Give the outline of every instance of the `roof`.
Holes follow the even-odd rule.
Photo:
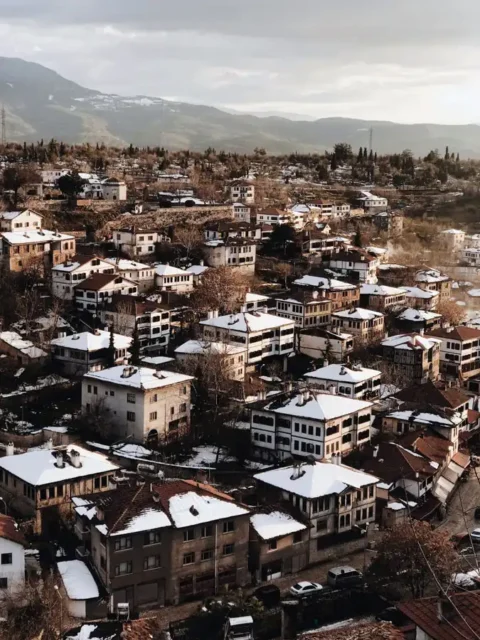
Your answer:
[[[307,498],[314,498],[341,493],[348,488],[358,489],[364,486],[378,483],[379,478],[344,465],[327,462],[316,462],[312,464],[303,464],[297,467],[293,466],[284,467],[259,473],[254,476],[255,479],[283,490]]]
[[[98,587],[90,571],[85,563],[79,560],[71,560],[69,561],[58,562],[57,567],[69,599],[72,600],[86,600],[100,597]]]
[[[6,539],[12,542],[20,544],[24,546],[27,544],[23,534],[20,530],[15,520],[11,516],[1,514],[0,517],[0,538]]]
[[[203,494],[193,490],[186,493],[178,493],[170,497],[168,501],[169,514],[175,526],[178,528],[188,527],[221,519],[226,519],[248,514],[248,510],[243,508],[232,502],[226,501],[216,496],[207,493]]]
[[[246,352],[246,346],[242,346],[219,342],[211,342],[196,340],[189,340],[180,346],[175,350],[175,354],[204,355],[210,354],[221,355],[230,355],[242,353]]]
[[[425,383],[418,385],[418,384],[405,388],[394,394],[395,399],[405,402],[414,403],[427,404],[440,407],[455,409],[469,401],[469,397],[461,389],[453,388],[442,389],[435,385],[431,380]]]
[[[304,275],[302,278],[295,280],[293,284],[299,286],[305,286],[328,290],[352,290],[357,289],[357,286],[353,284],[330,278],[310,275]]]
[[[271,298],[268,296],[251,292],[247,292],[245,296],[245,301],[246,303],[259,302],[268,302]]]
[[[65,449],[59,450],[42,449],[11,456],[6,456],[0,459],[0,467],[15,476],[34,486],[38,486],[64,482],[75,478],[86,477],[115,471],[119,467],[112,463],[102,454],[90,451],[76,445],[70,445]],[[76,468],[70,462],[72,452],[78,453],[81,466]],[[57,467],[55,463],[61,451],[66,459],[64,468]]]
[[[81,282],[75,285],[75,289],[79,289],[93,291],[98,291],[104,288],[104,287],[118,279],[122,282],[131,282],[132,286],[137,286],[137,283],[127,279],[122,276],[118,274],[95,273],[91,275],[87,278]]]
[[[33,359],[45,357],[49,354],[37,347],[30,341],[25,339],[18,333],[11,331],[5,331],[0,333],[0,340],[4,342],[12,348]]]
[[[383,314],[369,309],[365,309],[358,307],[347,310],[339,311],[331,315],[339,318],[361,320],[370,320],[376,318],[383,317]]]
[[[188,272],[170,265],[168,264],[160,264],[155,267],[155,271],[157,275],[162,276],[167,276],[190,275],[191,272]]]
[[[435,298],[439,296],[439,291],[429,291],[422,289],[418,287],[403,286],[402,288],[407,292],[407,297],[423,299],[430,299]]]
[[[95,255],[74,255],[71,259],[52,267],[52,271],[61,272],[72,272],[88,263],[92,260],[99,260],[102,262],[108,262],[108,260],[100,258]]]
[[[320,421],[328,421],[334,419],[359,411],[371,408],[373,403],[343,396],[321,392],[318,393],[314,392],[295,392],[292,394],[285,394],[272,400],[262,401],[256,404],[257,408],[281,414],[307,418]]]
[[[27,209],[19,211],[0,212],[0,219],[7,220],[13,220],[20,215],[26,212],[32,213],[37,216],[41,218],[43,218],[43,217],[40,213]]]
[[[429,477],[434,476],[438,469],[438,464],[429,460],[418,453],[409,450],[402,446],[392,442],[384,442],[374,448],[375,454],[366,461],[364,465],[365,471],[376,475],[388,484],[394,483],[403,478],[415,478],[417,473]]]
[[[281,327],[294,326],[294,321],[271,314],[256,312],[242,312],[236,314],[221,316],[199,322],[202,325],[209,326],[247,333],[263,331],[269,329]]]
[[[418,431],[409,433],[402,437],[399,441],[401,445],[410,449],[415,449],[415,451],[432,461],[442,464],[448,458],[450,451],[450,442],[446,439],[434,434],[423,431]]]
[[[473,634],[472,629],[477,633],[480,625],[480,599],[476,591],[459,593],[451,593],[449,599],[453,603],[460,613],[453,610],[450,615],[439,620],[438,615],[438,596],[412,600],[398,604],[397,608],[416,624],[432,640],[473,640],[479,636]]]
[[[60,233],[50,230],[40,229],[38,230],[29,230],[14,232],[4,232],[0,234],[9,244],[14,245],[40,243],[47,243],[64,240],[75,240],[74,236],[67,234]]]
[[[139,271],[146,269],[152,269],[153,271],[153,266],[131,260],[126,259],[106,258],[105,261],[109,263],[120,271],[135,270]]]
[[[401,410],[389,413],[384,417],[415,423],[451,427],[457,426],[463,421],[459,413],[453,413],[450,417],[443,413],[431,411],[407,410]]]
[[[391,347],[396,349],[411,350],[429,350],[440,340],[430,339],[419,334],[413,333],[411,334],[401,334],[389,337],[382,341],[381,345],[385,347]]]
[[[381,371],[359,367],[355,367],[349,368],[348,366],[340,364],[331,364],[329,365],[318,369],[312,372],[307,373],[304,377],[325,380],[329,380],[339,382],[346,382],[355,383],[371,379],[381,375]]]
[[[362,262],[373,262],[377,260],[377,258],[370,255],[367,252],[360,249],[353,249],[351,250],[342,250],[337,253],[333,254],[330,258],[330,263],[341,262],[361,263]]]
[[[412,322],[424,322],[436,319],[441,318],[441,314],[435,313],[430,311],[426,311],[422,309],[407,308],[398,315],[396,319]]]
[[[473,328],[465,326],[458,326],[441,329],[430,330],[427,335],[438,338],[462,341],[472,340],[476,340],[480,339],[480,329]]]
[[[201,275],[206,272],[209,268],[208,266],[202,265],[192,265],[185,269],[185,272],[190,273],[197,276]]]
[[[304,524],[296,520],[291,515],[280,511],[277,510],[266,513],[256,513],[251,516],[250,521],[251,525],[258,535],[264,540],[268,540],[289,535],[307,528]]]
[[[183,374],[167,371],[158,371],[152,368],[127,366],[120,365],[99,371],[86,373],[84,379],[95,380],[112,384],[117,384],[144,390],[155,389],[192,380],[192,377]]]
[[[405,295],[405,290],[401,288],[396,288],[388,286],[383,285],[371,284],[362,284],[360,290],[360,295],[373,295],[384,296],[401,295]]]
[[[96,330],[94,334],[87,331],[52,340],[51,344],[55,346],[77,350],[91,352],[109,348],[110,342],[110,331]],[[133,338],[119,334],[114,334],[114,343],[115,349],[129,349]]]
[[[365,622],[355,623],[349,620],[342,623],[337,623],[334,625],[329,625],[323,632],[321,629],[301,636],[303,640],[387,640],[404,640],[404,634],[389,622]]]
[[[427,269],[418,271],[415,275],[415,280],[418,282],[432,283],[437,282],[441,282],[450,280],[449,275],[443,274],[438,270],[434,269]]]

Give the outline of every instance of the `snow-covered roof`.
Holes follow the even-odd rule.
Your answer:
[[[441,282],[449,280],[449,275],[443,274],[438,270],[434,269],[428,270],[422,270],[417,272],[414,279],[418,282],[433,283],[437,282]]]
[[[43,230],[26,230],[22,232],[4,232],[0,234],[9,244],[24,244],[45,243],[49,243],[53,241],[69,240],[73,240],[75,236],[56,232],[49,230],[41,229]]]
[[[381,342],[382,346],[408,350],[429,350],[437,343],[441,343],[441,340],[436,338],[427,338],[419,334],[399,334],[385,339]]]
[[[78,453],[81,466],[76,467],[66,461],[64,467],[57,467],[55,463],[59,454],[58,450],[43,449],[12,456],[6,456],[0,459],[0,467],[15,476],[34,486],[38,486],[71,480],[77,478],[112,472],[116,470],[118,466],[110,462],[104,455],[90,451],[76,445],[69,445],[66,450],[69,456],[72,451]]]
[[[365,309],[358,307],[348,310],[338,311],[333,314],[335,317],[353,320],[371,320],[375,318],[383,317],[383,314],[369,309]]]
[[[108,348],[110,343],[110,332],[97,329],[95,333],[91,333],[87,331],[52,340],[51,344],[59,347],[82,351],[92,352]],[[119,334],[114,334],[114,345],[116,349],[129,349],[133,338]]]
[[[378,266],[378,269],[383,271],[392,270],[400,270],[408,268],[406,266],[394,263],[385,263]],[[379,216],[383,214],[378,214]]]
[[[269,513],[257,513],[251,516],[250,521],[252,526],[259,536],[264,540],[268,540],[288,535],[300,531],[305,530],[306,526],[286,513],[278,511],[273,511]]]
[[[87,373],[84,378],[112,384],[117,384],[144,390],[160,388],[175,384],[192,380],[192,377],[183,374],[167,371],[158,371],[152,368],[127,366],[120,365],[99,371]]]
[[[31,214],[35,215],[41,218],[43,217],[42,215],[36,212],[30,211],[32,210],[24,209],[26,210],[17,211],[1,212],[0,215],[0,219],[7,220],[13,220],[23,213],[27,212]]]
[[[208,495],[200,494],[192,491],[171,496],[169,500],[169,508],[170,516],[174,524],[178,528],[189,527],[208,522],[221,519],[226,519],[246,514],[248,511],[232,502],[220,499],[212,495]]]
[[[202,265],[192,265],[185,269],[186,273],[190,273],[197,276],[204,274],[209,268],[208,266]]]
[[[303,377],[308,378],[341,382],[357,383],[372,379],[381,375],[381,371],[359,367],[350,367],[340,364],[331,364],[308,373]]]
[[[445,234],[460,234],[464,235],[465,233],[466,232],[456,229],[446,229],[448,230],[444,230],[440,233]]]
[[[271,314],[256,312],[243,312],[235,314],[222,316],[202,321],[199,324],[241,332],[258,332],[281,327],[294,326],[294,321]]]
[[[371,284],[362,284],[360,291],[360,295],[373,295],[386,296],[406,294],[403,288],[396,288],[388,286],[383,285]]]
[[[160,509],[156,509],[149,507],[131,519],[123,529],[114,532],[111,536],[128,535],[144,531],[148,531],[161,528],[170,527],[171,523],[167,514]]]
[[[320,393],[314,391],[295,394],[288,398],[280,404],[278,400],[274,400],[263,408],[277,413],[291,416],[302,417],[320,421],[328,421],[359,411],[371,408],[373,403],[334,394]]]
[[[189,275],[189,273],[181,269],[175,267],[168,264],[160,264],[155,267],[155,271],[157,275],[162,276],[170,276]]]
[[[305,275],[303,277],[294,281],[294,284],[300,286],[308,286],[328,290],[351,290],[356,288],[356,286],[346,282],[329,278]]]
[[[376,477],[344,465],[325,462],[315,462],[314,464],[306,463],[297,468],[290,466],[262,472],[254,476],[255,479],[274,486],[285,491],[307,498],[314,498],[341,493],[348,487],[358,489],[366,485],[375,484],[379,481]]]
[[[105,261],[109,263],[120,271],[140,271],[146,269],[153,269],[152,265],[149,265],[131,260],[126,259],[106,258]]]
[[[367,248],[366,246],[366,251],[373,254],[381,256],[386,254],[388,251],[388,249],[380,247],[372,246],[368,246]]]
[[[439,296],[439,291],[430,291],[424,290],[418,287],[402,286],[402,287],[407,293],[407,297],[423,299],[431,299]]]
[[[146,365],[156,365],[154,366],[162,365],[174,362],[174,358],[169,357],[165,356],[149,356],[141,358],[141,364]]]
[[[470,297],[480,297],[480,289],[472,289],[467,292]]]
[[[211,342],[196,340],[190,340],[179,346],[175,351],[176,354],[205,355],[209,354],[222,355],[231,355],[245,352],[247,347],[220,342]]]
[[[415,410],[400,410],[388,414],[386,417],[400,420],[411,421],[416,423],[429,424],[436,424],[442,426],[446,426],[450,427],[459,425],[462,421],[462,417],[459,413],[455,413],[448,417],[444,417],[437,414],[425,412],[419,412]]]
[[[415,322],[422,322],[435,319],[441,317],[441,314],[435,313],[430,311],[426,311],[421,309],[407,308],[401,313],[396,317],[400,320]]]
[[[29,340],[25,340],[20,334],[12,331],[5,331],[0,333],[0,339],[11,347],[33,359],[45,357],[49,354],[37,347]]]
[[[246,303],[261,302],[268,302],[270,299],[270,297],[265,295],[258,294],[251,292],[247,292],[245,296],[245,301]]]
[[[77,560],[70,560],[57,563],[57,567],[69,599],[72,600],[87,600],[99,597],[99,590],[94,578],[87,566],[83,561]]]

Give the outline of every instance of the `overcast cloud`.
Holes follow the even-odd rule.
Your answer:
[[[42,64],[89,88],[128,95],[143,94],[251,111],[278,111],[302,113],[316,117],[341,116],[414,122],[468,123],[480,121],[480,38],[478,34],[480,4],[478,0],[339,0],[335,3],[320,0],[61,0],[0,0],[0,55],[19,57]]]

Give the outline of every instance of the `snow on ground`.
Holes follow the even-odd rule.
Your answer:
[[[79,630],[77,634],[73,636],[71,635],[67,635],[65,640],[91,640],[92,634],[97,629],[97,625],[88,624],[84,624]]]
[[[79,560],[71,560],[69,561],[59,562],[57,566],[67,593],[68,597],[73,600],[86,600],[92,598],[99,598],[99,593],[98,588],[96,583],[86,564]]]
[[[5,398],[11,397],[24,394],[32,391],[36,391],[47,387],[70,382],[66,379],[60,376],[53,374],[37,380],[36,384],[28,385],[22,385],[16,390],[12,392],[8,393],[0,394],[0,397]]]

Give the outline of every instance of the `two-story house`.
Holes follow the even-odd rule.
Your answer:
[[[251,219],[251,207],[244,203],[240,202],[235,202],[232,206],[233,219],[238,222],[245,222],[250,223]]]
[[[436,269],[426,269],[418,271],[415,275],[415,281],[418,287],[428,291],[438,291],[440,303],[451,298],[452,281],[449,276]]]
[[[436,381],[439,376],[440,354],[440,347],[441,341],[437,338],[428,338],[419,334],[398,334],[385,339],[381,342],[383,358],[387,361],[391,363],[400,378],[414,382],[423,383],[429,380]]]
[[[161,291],[170,291],[178,293],[188,293],[194,290],[194,275],[192,272],[183,270],[168,264],[160,264],[155,267],[155,286]]]
[[[333,254],[328,260],[330,268],[361,283],[370,284],[375,284],[378,282],[377,275],[377,269],[380,263],[379,258],[371,255],[366,251],[359,249],[345,249]]]
[[[463,326],[457,326],[429,331],[428,338],[440,340],[440,368],[441,372],[448,376],[463,379],[467,379],[476,375],[480,372],[480,329]]]
[[[0,250],[4,263],[10,272],[20,272],[28,268],[35,268],[42,272],[46,267],[54,266],[61,263],[75,255],[76,242],[74,236],[64,233],[43,229],[34,228],[22,231],[9,231],[0,233]]]
[[[114,268],[116,273],[118,273],[124,277],[138,284],[140,293],[152,289],[155,283],[155,268],[151,265],[145,264],[131,260],[111,258],[107,258],[106,262],[110,263]]]
[[[255,270],[256,254],[256,242],[247,238],[228,238],[225,240],[209,240],[204,243],[202,249],[206,264],[211,267],[229,266],[235,268],[245,274],[253,274]]]
[[[288,318],[294,321],[296,326],[300,328],[319,327],[328,325],[330,321],[332,304],[330,300],[324,297],[316,290],[311,291],[303,290],[276,298],[276,315],[280,317]]]
[[[95,413],[100,409],[108,412],[114,434],[120,438],[129,437],[135,442],[170,440],[185,436],[190,428],[191,376],[167,371],[159,371],[146,367],[117,366],[86,374],[82,381],[82,410],[88,413]]]
[[[380,392],[381,372],[377,370],[364,368],[360,365],[329,364],[312,372],[307,373],[304,377],[309,384],[320,390],[326,390],[332,392],[332,390],[341,395],[345,395],[360,400],[369,400],[374,398],[378,398]]]
[[[115,247],[133,258],[140,256],[146,256],[155,254],[155,244],[161,242],[170,242],[170,238],[162,232],[154,229],[142,228],[133,226],[114,230],[112,237],[112,241]]]
[[[241,181],[234,181],[230,186],[230,197],[233,202],[241,202],[247,204],[254,204],[255,200],[255,186],[247,182]]]
[[[251,422],[251,441],[259,456],[265,460],[283,460],[293,457],[306,458],[313,455],[317,460],[328,458],[337,453],[345,455],[358,446],[367,444],[370,439],[371,413],[372,403],[314,389],[288,391],[272,399],[260,400],[249,405]]]
[[[440,300],[440,295],[438,291],[432,290],[427,290],[419,287],[403,286],[402,287],[406,292],[406,302],[409,307],[416,309],[422,309],[426,311],[434,311],[437,307]]]
[[[360,303],[362,307],[367,308],[386,313],[405,306],[406,302],[406,293],[404,289],[375,284],[362,284],[360,291]]]
[[[43,215],[28,209],[20,211],[16,211],[0,212],[0,232],[15,232],[21,230],[38,230],[42,228]]]
[[[95,314],[106,305],[110,303],[116,294],[133,295],[138,294],[138,285],[134,282],[118,274],[96,273],[74,286],[74,299],[76,308],[80,311],[88,311]]]
[[[384,315],[377,311],[357,307],[346,310],[338,311],[332,314],[332,320],[333,326],[353,335],[355,340],[362,342],[374,342],[383,338],[385,334]]]
[[[219,342],[209,342],[197,340],[189,340],[178,347],[175,351],[175,357],[178,362],[186,366],[188,371],[195,371],[198,365],[205,361],[210,363],[206,366],[218,368],[225,377],[234,380],[243,381],[245,377],[247,353],[246,347],[241,345],[237,345]]]
[[[111,365],[110,343],[111,335],[109,331],[103,331],[96,329],[93,333],[86,331],[55,339],[51,341],[52,360],[64,374],[76,376],[81,375],[89,371],[95,371],[103,369]],[[122,363],[131,356],[128,351],[131,345],[132,338],[124,335],[114,333],[113,337],[115,350],[114,359],[116,363]]]
[[[294,290],[318,290],[320,295],[330,300],[332,305],[332,312],[333,312],[358,306],[360,298],[360,290],[359,286],[336,279],[332,278],[327,274],[321,276],[311,275],[305,275],[301,278],[295,280],[293,284]]]
[[[85,280],[92,275],[97,273],[108,274],[115,274],[115,267],[109,262],[96,256],[90,256],[76,255],[69,260],[54,266],[51,271],[52,285],[52,291],[53,295],[63,300],[73,300],[74,296],[74,286]]]
[[[344,333],[337,329],[328,330],[323,328],[308,328],[302,330],[299,335],[299,352],[314,359],[323,358],[328,361],[340,362],[344,362],[353,350],[354,346],[353,334]]]

